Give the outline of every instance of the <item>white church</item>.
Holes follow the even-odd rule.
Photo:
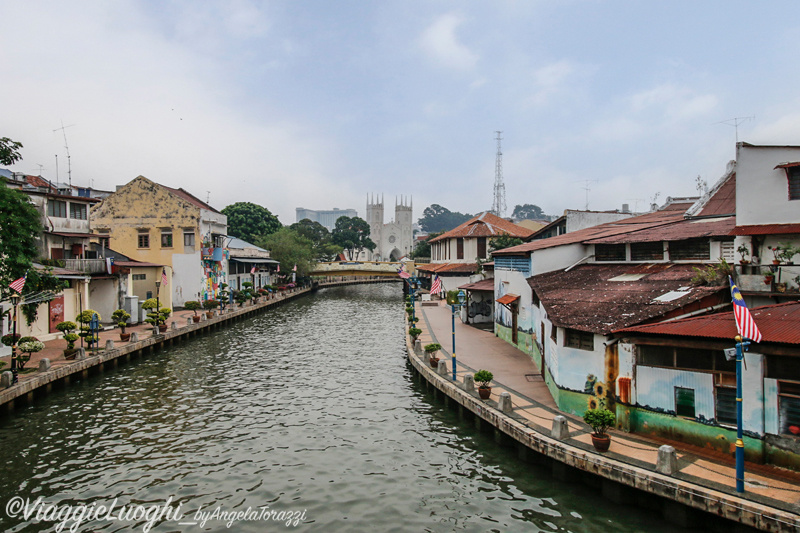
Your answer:
[[[383,195],[379,198],[367,195],[366,220],[370,227],[370,238],[377,245],[367,260],[382,261],[396,261],[411,253],[413,246],[413,233],[412,229],[413,219],[413,200],[401,196],[395,200],[395,217],[390,223],[384,223],[384,206]]]

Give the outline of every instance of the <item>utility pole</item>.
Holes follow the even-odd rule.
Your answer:
[[[503,217],[505,213],[506,207],[505,185],[503,181],[502,162],[501,139],[502,141],[501,131],[496,131],[497,136],[496,138],[497,144],[496,163],[493,200],[492,208],[491,210],[496,216]]]

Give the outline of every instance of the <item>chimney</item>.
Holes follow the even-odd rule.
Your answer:
[[[630,213],[629,204],[625,203],[623,203],[622,206],[622,213]]]

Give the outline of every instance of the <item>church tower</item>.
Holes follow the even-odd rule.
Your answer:
[[[395,214],[395,222],[397,226],[398,240],[395,247],[404,255],[410,254],[413,248],[413,232],[412,228],[413,224],[413,199],[400,196],[399,204],[396,199]]]
[[[370,227],[370,239],[376,244],[376,248],[368,258],[373,259],[375,255],[381,255],[381,249],[382,237],[384,222],[384,206],[382,196],[378,198],[368,195],[366,209],[366,220]]]

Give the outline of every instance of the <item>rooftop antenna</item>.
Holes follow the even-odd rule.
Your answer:
[[[58,166],[58,158],[57,154],[55,154],[55,158],[56,174],[56,179],[57,183],[59,181]]]
[[[210,200],[210,191],[206,191],[207,193],[206,205],[207,204],[208,204]]]
[[[634,202],[634,210],[633,210],[635,213],[638,212],[638,207],[639,203],[645,201],[644,199],[634,198],[629,198],[625,200],[629,202]]]
[[[497,150],[496,157],[496,162],[494,188],[493,202],[491,212],[499,217],[503,217],[506,209],[506,205],[505,186],[503,180],[502,164],[501,137],[502,131],[496,131]]]
[[[72,186],[71,179],[71,159],[70,155],[66,136],[65,129],[69,127],[73,127],[75,125],[63,126],[63,119],[61,122],[61,128],[54,129],[53,132],[61,131],[63,135],[65,144],[65,149],[67,154],[68,162],[68,179],[70,190]]]
[[[582,182],[585,185],[582,187],[585,191],[585,211],[589,211],[589,200],[590,184],[599,182],[596,180],[590,180],[582,180],[578,181],[578,183]]]
[[[736,117],[716,123],[714,124],[725,124],[731,126],[735,128],[735,133],[736,143],[737,145],[739,141],[738,132],[738,126],[744,122],[755,119],[754,114],[753,116],[741,117]]]
[[[42,177],[42,171],[44,168],[42,164],[36,164],[39,168],[39,172],[38,176]]]

